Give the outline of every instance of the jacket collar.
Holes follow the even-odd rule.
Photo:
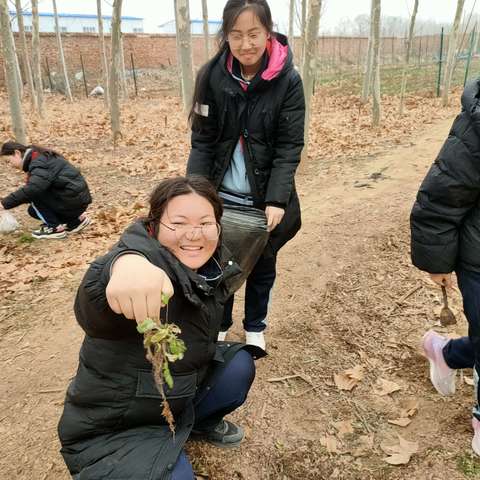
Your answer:
[[[28,148],[25,152],[24,156],[23,157],[22,167],[23,171],[28,172],[29,167],[32,159],[33,159],[33,154],[34,152],[32,148]]]

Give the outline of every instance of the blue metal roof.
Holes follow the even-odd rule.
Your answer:
[[[92,19],[92,18],[96,19],[98,15],[90,14],[69,14],[59,13],[57,17],[70,18],[85,18]],[[144,20],[144,17],[122,16],[121,19],[124,20]],[[39,13],[39,17],[54,17],[54,13]],[[33,14],[30,12],[22,12],[23,16],[30,16]],[[103,16],[102,14],[102,18],[107,20],[111,20],[113,18],[110,16]],[[16,16],[16,12],[10,11],[10,15]]]
[[[222,21],[218,20],[208,20],[208,24],[222,24]],[[192,22],[190,23],[202,23],[203,25],[203,20],[199,20],[195,19],[190,21]]]

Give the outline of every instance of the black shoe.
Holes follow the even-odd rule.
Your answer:
[[[50,227],[44,224],[42,224],[39,229],[32,232],[32,237],[39,239],[62,239],[66,237],[66,233],[64,228],[60,226],[54,227]]]
[[[222,448],[233,448],[239,446],[244,437],[244,429],[227,420],[223,420],[212,430],[206,431],[196,430],[192,430],[192,438],[196,440],[203,440],[216,446]]]

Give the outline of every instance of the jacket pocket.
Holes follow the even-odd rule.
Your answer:
[[[151,370],[137,370],[137,375],[136,388],[123,418],[123,428],[131,428],[143,425],[163,425],[167,423],[162,415],[162,397],[158,390]],[[185,375],[173,375],[174,384],[171,390],[165,384],[164,389],[171,410],[175,419],[178,417],[195,395],[197,384],[197,372],[193,372]]]
[[[164,389],[167,399],[175,399],[193,396],[195,394],[197,382],[197,372],[183,375],[173,375],[173,386],[171,390],[164,384]],[[139,370],[137,377],[137,385],[135,397],[139,398],[161,398],[160,392],[159,392],[154,379],[152,371],[146,370]]]

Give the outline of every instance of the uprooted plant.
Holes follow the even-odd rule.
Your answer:
[[[162,414],[166,420],[172,433],[175,433],[174,418],[167,400],[164,388],[165,383],[169,389],[173,389],[173,378],[170,370],[169,363],[182,359],[186,350],[185,342],[177,337],[181,330],[178,326],[172,323],[162,323],[160,320],[156,321],[148,317],[141,323],[137,325],[138,332],[144,335],[144,339],[143,343],[146,350],[146,358],[152,363],[155,382],[162,398]],[[168,298],[161,297],[164,305],[168,305]],[[167,308],[167,319],[168,317],[168,306]]]

